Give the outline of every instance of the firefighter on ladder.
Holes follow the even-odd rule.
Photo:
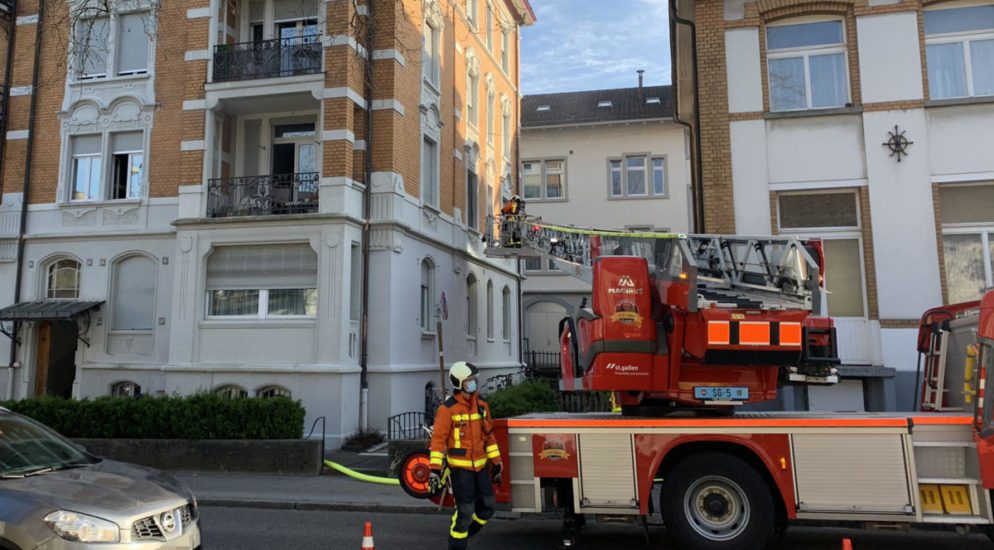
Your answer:
[[[443,460],[447,461],[456,507],[449,530],[448,549],[457,550],[467,549],[468,538],[477,533],[494,515],[495,496],[491,484],[501,484],[502,465],[500,452],[494,435],[489,406],[478,394],[477,367],[467,362],[459,361],[450,366],[450,380],[454,387],[453,394],[437,409],[430,449],[430,463],[431,473],[429,483],[434,491],[441,489]]]
[[[521,243],[521,236],[516,225],[514,230],[509,229],[509,221],[524,218],[524,209],[525,203],[518,195],[514,195],[501,209],[502,218],[501,237],[505,245],[509,247],[520,247]]]

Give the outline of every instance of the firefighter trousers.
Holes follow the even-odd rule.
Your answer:
[[[467,548],[468,539],[479,531],[494,515],[495,498],[492,487],[488,467],[478,472],[457,468],[451,469],[451,482],[456,504],[456,509],[453,515],[448,540],[448,550],[463,550]]]

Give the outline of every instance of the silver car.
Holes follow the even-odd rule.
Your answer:
[[[91,549],[109,550],[196,549],[200,547],[197,502],[188,488],[171,476],[156,470],[94,457],[38,422],[0,407],[0,550],[36,550]]]

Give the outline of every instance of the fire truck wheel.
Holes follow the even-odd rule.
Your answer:
[[[667,529],[681,548],[700,550],[762,549],[767,545],[775,531],[774,503],[770,490],[759,473],[747,463],[731,455],[715,452],[706,452],[688,457],[664,474],[666,479],[660,498],[663,519]]]
[[[401,488],[409,495],[418,499],[429,499],[433,495],[429,485],[430,467],[429,452],[425,450],[415,450],[410,452],[401,460],[398,472]]]

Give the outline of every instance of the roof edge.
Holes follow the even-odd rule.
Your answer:
[[[639,123],[658,122],[662,123],[674,121],[674,117],[671,115],[668,116],[630,119],[621,119],[581,122],[567,123],[527,125],[522,124],[521,130],[540,129],[548,129],[578,127],[589,126],[598,126],[620,124]]]
[[[535,23],[537,18],[533,9],[528,0],[505,0],[505,2],[508,7],[517,17],[519,24],[525,26],[529,26]]]

